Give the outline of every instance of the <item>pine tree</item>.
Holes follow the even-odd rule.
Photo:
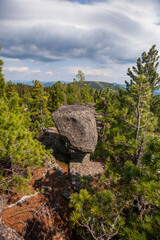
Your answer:
[[[33,133],[29,131],[30,120],[29,115],[19,106],[18,99],[16,95],[12,97],[8,103],[1,99],[0,102],[0,158],[1,180],[0,185],[0,189],[8,188],[14,181],[14,178],[20,185],[20,181],[23,185],[23,181],[25,182],[25,176],[27,176],[27,169],[32,166],[40,166],[47,158],[46,152],[45,150],[38,141],[33,139]]]
[[[47,107],[49,95],[44,91],[44,87],[39,81],[35,80],[36,81],[33,81],[34,86],[33,86],[29,95],[27,93],[25,100],[24,100],[27,105],[27,108],[31,115],[32,122],[31,127],[32,130],[36,131],[37,135],[39,130],[41,131],[45,128],[49,126],[51,121],[51,114],[48,109]]]
[[[76,81],[72,81],[74,82],[68,84],[67,87],[67,103],[68,105],[77,104],[79,101],[79,87],[77,85]]]
[[[6,83],[6,89],[5,87],[6,96],[8,100],[12,98],[17,92],[16,87],[14,83],[11,82],[13,81],[10,81]]]
[[[75,78],[74,81],[77,85],[79,89],[79,102],[82,102],[81,89],[84,84],[86,81],[85,80],[85,76],[83,72],[81,71],[83,70],[78,70],[78,72],[76,76],[76,80]]]
[[[143,75],[139,75],[139,76],[127,84],[127,91],[122,98],[126,97],[125,98],[123,102],[123,107],[121,111],[120,112],[120,119],[122,119],[129,129],[130,133],[125,134],[125,141],[126,143],[131,141],[132,148],[134,146],[135,146],[135,150],[133,158],[134,163],[137,165],[142,152],[145,135],[145,132],[149,131],[153,131],[157,123],[157,118],[155,118],[153,114],[150,110],[151,98],[151,90],[150,85],[147,80],[147,77]],[[116,139],[117,143],[118,143],[121,136],[119,135]],[[127,138],[129,137],[130,139]]]
[[[78,103],[85,103],[94,102],[93,96],[91,94],[90,87],[86,85],[86,82],[84,72],[83,74],[82,70],[78,70],[78,72],[76,76],[77,77],[73,79],[74,86],[77,86],[78,92],[76,91],[78,95]]]
[[[148,53],[144,52],[142,53],[141,58],[138,58],[136,67],[134,66],[132,67],[132,71],[129,67],[128,70],[127,75],[130,76],[130,77],[133,81],[136,80],[137,76],[140,75],[145,75],[147,78],[148,82],[150,85],[152,92],[160,87],[160,79],[157,69],[159,65],[158,58],[159,60],[158,52],[155,45],[153,45],[151,49],[150,49]]]
[[[55,83],[51,88],[50,92],[51,110],[52,112],[58,109],[61,105],[65,105],[67,102],[67,87],[65,83],[64,84],[59,81]]]
[[[11,187],[15,183],[19,188],[27,183],[27,177],[31,166],[39,166],[45,161],[46,161],[50,154],[44,148],[37,140],[33,139],[33,133],[29,131],[30,123],[31,123],[29,115],[19,103],[20,100],[16,91],[11,94],[7,92],[8,88],[4,89],[4,84],[1,84],[0,90],[3,94],[0,100],[0,192]],[[1,75],[1,79],[5,84],[3,75]],[[8,100],[5,96],[4,98],[5,93],[9,96]]]

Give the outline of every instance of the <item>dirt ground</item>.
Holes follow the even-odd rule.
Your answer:
[[[76,233],[70,229],[69,224],[69,218],[71,211],[68,205],[69,205],[68,194],[72,192],[71,184],[70,179],[68,175],[68,165],[59,163],[63,169],[63,173],[57,170],[52,170],[48,171],[46,175],[44,175],[45,169],[44,168],[32,170],[32,179],[29,183],[28,193],[19,193],[14,190],[8,195],[0,196],[3,200],[3,210],[1,216],[1,222],[3,222],[8,226],[13,229],[27,240],[68,240],[66,239],[75,240],[80,239],[80,237],[76,236]],[[7,207],[21,199],[25,195],[30,194],[34,194],[36,195],[29,198],[29,199],[22,203],[10,208]]]

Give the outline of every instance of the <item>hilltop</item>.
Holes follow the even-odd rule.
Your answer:
[[[105,89],[109,88],[114,91],[118,91],[120,87],[121,88],[124,88],[116,83],[101,82],[95,81],[86,81],[85,85],[87,85],[91,88],[98,90],[107,90]]]
[[[126,85],[116,83],[112,83],[95,81],[86,81],[84,85],[88,85],[91,88],[98,90],[107,90],[105,89],[109,88],[114,91],[118,91],[119,87],[124,89],[124,86]],[[32,81],[25,81],[25,82],[13,80],[12,82],[15,84],[22,84],[26,85],[33,86],[33,85]],[[41,85],[42,83],[44,87],[52,87],[56,82],[57,81],[54,81],[50,82],[41,82]],[[70,84],[71,82],[60,81],[63,83]]]

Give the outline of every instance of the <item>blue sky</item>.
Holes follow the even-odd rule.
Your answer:
[[[127,78],[127,68],[136,64],[136,61],[143,51],[148,51],[154,43],[160,51],[160,0],[104,0],[100,1],[84,0],[77,1],[55,0],[0,0],[0,21],[1,25],[0,44],[2,47],[0,54],[4,62],[3,72],[7,81],[12,80],[27,81],[38,80],[47,82],[50,81],[72,81],[76,75],[78,70],[82,70],[86,76],[86,80],[123,83]]]

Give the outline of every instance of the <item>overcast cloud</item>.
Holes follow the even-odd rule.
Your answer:
[[[32,80],[36,77],[38,80],[55,81],[61,80],[71,81],[78,70],[83,69],[87,80],[98,80],[114,82],[123,82],[127,71],[127,67],[132,66],[143,51],[148,51],[154,43],[160,51],[160,1],[156,0],[130,0],[84,1],[42,0],[0,0],[0,21],[1,25],[0,44],[2,47],[1,55],[5,63],[4,73],[7,80]]]

